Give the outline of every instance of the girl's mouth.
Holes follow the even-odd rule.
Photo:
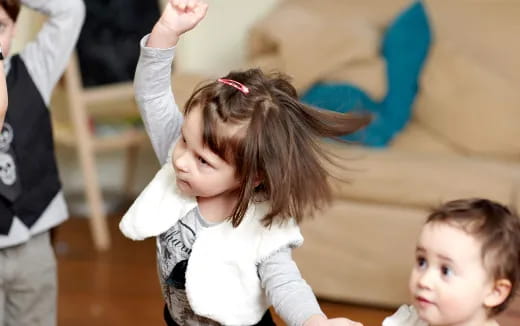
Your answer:
[[[189,182],[186,181],[177,177],[176,180],[177,184],[180,185],[189,186]]]

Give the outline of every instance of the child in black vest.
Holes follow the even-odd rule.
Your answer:
[[[50,116],[48,108],[53,88],[65,69],[78,37],[85,15],[83,0],[0,0],[0,39],[6,59],[2,63],[5,70],[9,105],[0,135],[0,267],[0,319],[0,325],[56,325],[56,262],[49,238],[49,230],[67,219],[67,210],[58,175],[54,152]],[[15,33],[16,23],[21,4],[49,16],[35,39],[28,43],[19,54],[9,55],[11,43]]]

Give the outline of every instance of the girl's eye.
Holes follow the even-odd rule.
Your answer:
[[[417,256],[417,266],[420,268],[422,268],[426,267],[427,263],[426,259],[423,257],[419,256],[418,258]]]
[[[198,159],[201,164],[205,165],[209,165],[209,163],[201,157],[199,155]]]
[[[447,266],[442,266],[441,268],[441,272],[443,276],[451,276],[453,273],[451,268]]]

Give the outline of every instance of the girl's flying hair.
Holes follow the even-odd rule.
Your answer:
[[[235,227],[240,224],[251,200],[269,200],[272,209],[265,217],[263,221],[265,225],[271,225],[275,220],[281,222],[293,217],[299,223],[307,212],[311,214],[329,200],[331,191],[328,181],[329,173],[322,164],[333,161],[331,155],[325,152],[321,144],[321,138],[334,138],[355,132],[370,122],[370,116],[362,114],[345,114],[312,108],[300,102],[295,89],[284,75],[280,74],[267,75],[257,68],[241,72],[232,72],[220,80],[212,82],[197,89],[187,102],[185,109],[186,115],[195,107],[201,107],[203,118],[203,142],[214,152],[228,162],[236,166],[237,176],[240,180],[239,201],[230,219]]]

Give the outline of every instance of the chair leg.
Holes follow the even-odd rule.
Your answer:
[[[85,102],[82,93],[82,89],[79,70],[79,66],[76,55],[74,54],[65,72],[65,86],[68,91],[68,104],[76,137],[76,142],[80,165],[82,170],[85,183],[85,191],[90,211],[90,225],[94,243],[96,250],[107,250],[110,246],[110,236],[101,194],[95,162],[95,152],[94,141],[89,129],[89,121]]]
[[[129,199],[134,197],[133,188],[135,181],[136,172],[138,157],[139,149],[139,145],[133,145],[128,147],[126,151],[125,173],[124,180],[123,188],[123,192],[126,198],[124,199]]]
[[[90,212],[90,219],[89,219],[95,248],[102,251],[110,248],[110,237],[107,223],[105,210],[103,204],[102,196],[95,164],[94,153],[93,149],[81,148],[82,147],[91,147],[79,144],[78,145],[79,154],[85,182],[85,192]]]

